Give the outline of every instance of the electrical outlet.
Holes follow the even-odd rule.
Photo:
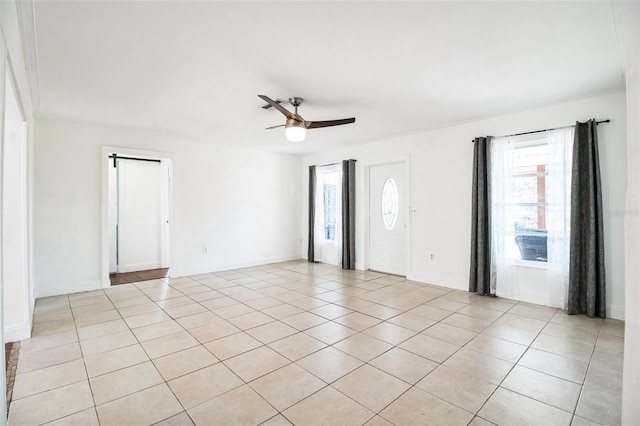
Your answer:
[[[430,253],[429,256],[429,260],[431,261],[435,261],[435,255],[432,253]]]
[[[205,246],[203,246],[202,249],[202,254],[207,254],[208,252],[208,248]]]
[[[417,208],[411,207],[410,210],[410,214],[413,215],[417,215],[418,213]]]

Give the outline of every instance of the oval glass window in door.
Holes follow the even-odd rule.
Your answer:
[[[385,181],[383,185],[381,197],[381,201],[382,219],[387,230],[392,230],[396,225],[398,213],[398,190],[395,181],[389,176]]]

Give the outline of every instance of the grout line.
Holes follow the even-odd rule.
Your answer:
[[[202,277],[202,280],[206,280],[212,278],[218,278],[224,282],[228,283],[230,285],[224,287],[216,285],[216,282],[212,283],[209,285],[201,283],[200,280],[189,277],[183,277],[186,279],[191,279],[196,283],[192,286],[183,286],[179,284],[189,281],[180,281],[171,286],[171,280],[162,280],[164,284],[172,289],[177,294],[176,298],[185,297],[191,301],[185,305],[177,306],[160,306],[164,302],[169,301],[175,297],[158,300],[151,300],[150,296],[143,290],[148,288],[141,288],[133,284],[131,288],[135,288],[140,294],[140,296],[144,295],[148,299],[156,305],[159,309],[159,312],[162,312],[170,317],[170,321],[176,322],[182,330],[181,332],[185,331],[192,336],[191,331],[194,328],[186,329],[179,321],[179,319],[211,312],[215,315],[217,315],[214,311],[203,304],[208,301],[218,299],[227,298],[233,301],[233,305],[229,305],[229,307],[234,306],[244,306],[249,308],[251,312],[226,318],[220,317],[220,321],[224,321],[227,323],[235,326],[230,320],[241,317],[245,315],[256,313],[261,313],[271,318],[273,321],[263,324],[258,324],[249,328],[241,329],[238,326],[238,331],[229,335],[220,337],[212,340],[211,342],[226,338],[238,334],[242,334],[254,337],[248,332],[254,329],[260,327],[277,322],[278,322],[292,328],[293,334],[281,337],[272,342],[266,343],[259,340],[260,344],[258,347],[250,349],[234,355],[233,357],[229,357],[224,360],[220,359],[204,345],[210,342],[202,342],[197,339],[195,340],[199,343],[194,347],[178,350],[162,356],[166,356],[181,352],[181,351],[195,347],[202,346],[219,361],[211,365],[214,365],[220,363],[232,372],[235,376],[239,378],[243,384],[239,386],[247,385],[272,407],[273,407],[278,414],[271,417],[272,418],[281,415],[286,418],[283,413],[271,405],[262,395],[255,391],[251,385],[255,380],[282,369],[293,364],[300,368],[302,368],[298,363],[300,360],[310,356],[328,348],[332,348],[346,354],[359,360],[362,364],[355,369],[348,372],[336,379],[330,382],[327,382],[314,374],[303,368],[306,372],[322,381],[325,385],[313,393],[292,405],[293,406],[309,398],[327,387],[331,387],[353,401],[364,407],[364,405],[359,403],[347,395],[342,393],[339,389],[333,387],[333,384],[357,370],[361,368],[365,365],[375,368],[409,385],[408,389],[404,392],[403,392],[392,401],[376,413],[375,412],[373,418],[381,412],[387,407],[395,402],[399,398],[407,392],[414,388],[421,390],[422,392],[426,392],[415,386],[423,379],[428,376],[440,366],[444,364],[447,360],[464,348],[471,350],[475,350],[468,347],[472,341],[485,332],[490,326],[494,324],[502,318],[508,313],[511,315],[515,315],[521,318],[530,318],[517,313],[512,313],[509,311],[520,304],[517,302],[504,312],[496,310],[496,312],[501,312],[501,315],[492,320],[488,320],[489,324],[480,331],[468,330],[466,328],[444,323],[443,321],[456,314],[464,315],[469,318],[477,320],[483,320],[482,316],[476,316],[468,315],[467,312],[458,312],[461,310],[469,306],[473,306],[477,301],[463,302],[454,298],[445,297],[456,294],[458,290],[449,290],[447,291],[414,307],[408,308],[404,307],[400,309],[369,300],[362,296],[369,295],[373,295],[378,293],[382,293],[386,294],[383,289],[395,290],[388,292],[388,299],[399,297],[410,294],[413,292],[417,292],[423,289],[427,289],[434,286],[423,286],[407,288],[402,288],[398,291],[395,291],[397,283],[408,282],[405,280],[385,284],[374,289],[363,289],[357,285],[364,284],[368,282],[377,280],[380,276],[372,277],[367,280],[357,280],[354,282],[350,279],[345,279],[346,276],[335,273],[326,273],[314,274],[313,272],[317,268],[296,268],[296,264],[288,261],[289,269],[283,267],[279,268],[272,267],[266,268],[246,268],[229,271],[226,273],[211,273],[210,276]],[[393,374],[383,370],[371,364],[372,361],[389,352],[390,351],[399,348],[397,349],[407,350],[399,347],[403,343],[423,333],[430,328],[435,326],[440,323],[444,324],[474,333],[473,337],[461,345],[454,343],[458,348],[450,355],[440,362],[436,362],[437,366],[423,376],[419,380],[412,384],[401,379]],[[419,331],[407,329],[413,333],[411,336],[395,344],[387,342],[377,337],[367,334],[366,331],[385,323],[394,325],[402,328],[406,328],[390,322],[392,319],[410,312],[414,309],[420,306],[432,306],[426,304],[430,302],[431,300],[444,299],[464,304],[465,306],[457,310],[450,313],[446,316],[437,320],[432,320],[426,317],[422,317],[421,315],[415,314],[423,318],[425,322],[430,322],[435,321],[433,324]],[[310,329],[330,323],[339,324],[354,331],[355,333],[339,340],[328,345],[324,342],[321,344],[327,345],[308,354],[303,357],[293,361],[269,346],[274,343],[303,333],[305,335],[320,341],[320,340],[306,333]],[[243,380],[240,376],[228,366],[225,361],[226,361],[263,347],[266,347],[280,356],[284,358],[287,362],[286,364],[274,370],[268,372],[247,382]],[[363,361],[344,351],[336,347],[335,345],[361,333],[366,336],[370,337],[391,345],[389,348],[378,354],[372,359],[367,361]],[[283,317],[280,315],[277,317],[264,312],[264,311],[274,307],[274,308],[279,306],[289,306],[301,309],[301,313],[309,313],[320,316],[325,321],[320,324],[314,325],[310,327],[299,329],[296,327],[292,327],[283,320],[299,314],[294,314]],[[326,304],[324,304],[319,307],[333,305],[341,307],[349,311],[334,318],[329,319],[313,312],[312,311],[320,307],[300,308],[294,304],[296,301],[309,298],[321,301]],[[491,394],[485,401],[481,407],[474,413],[470,413],[472,415],[472,419],[479,416],[477,414],[486,404],[500,386],[522,359],[536,339],[541,335],[543,330],[552,322],[551,320],[561,311],[557,311],[546,321],[544,325],[538,332],[532,341],[527,345],[520,345],[522,346],[526,346],[526,349],[519,355],[518,359],[514,362],[509,361],[512,365],[509,370]],[[379,322],[359,330],[340,323],[335,320],[337,320],[353,313],[359,313],[376,319]],[[119,311],[130,306],[115,307],[114,302],[117,299],[112,299],[109,292],[103,291],[102,295],[105,295],[120,317],[127,327],[127,330],[133,334],[135,339],[149,359],[146,362],[150,361],[153,365],[156,371],[163,380],[164,384],[168,386],[168,383],[160,373],[155,364],[142,344],[125,319]],[[216,298],[198,301],[192,297],[200,293],[185,294],[180,290],[191,288],[199,285],[203,285],[209,288],[211,290],[205,290],[206,292],[211,291],[217,291],[221,296]],[[253,278],[256,276],[264,275],[266,274],[270,274],[280,278],[289,278],[292,280],[277,284],[270,283],[267,281],[260,280],[247,283],[239,283],[235,282],[243,279],[242,275]],[[362,311],[370,307],[375,307],[379,306],[389,309],[396,309],[400,312],[392,316],[382,319]],[[191,304],[198,305],[207,310],[202,312],[186,315],[182,315],[178,317],[169,314],[167,311],[171,311],[175,312],[177,309],[179,312],[180,307],[191,305]],[[81,309],[91,305],[92,303],[71,307],[71,300],[67,295],[67,305],[72,314],[72,318],[74,319],[75,329],[77,341],[81,351],[83,363],[85,359],[78,333],[78,327],[75,321],[76,318],[75,309]],[[261,299],[264,298],[269,298],[280,302],[276,305],[258,309],[251,306],[251,302],[257,299]],[[588,370],[591,366],[591,362],[593,358],[598,337],[602,331],[603,322],[601,322],[596,339],[596,343],[594,343],[588,364]],[[323,294],[333,299],[333,294],[338,294],[341,296],[332,302],[316,297]],[[326,279],[328,280],[323,282],[334,282],[340,284],[338,287],[331,285],[325,285],[330,288],[326,288],[322,286],[322,282],[318,282],[318,279]],[[357,301],[368,301],[370,304],[363,307],[357,307]],[[299,281],[295,279],[296,275],[308,277],[313,277],[313,279],[308,279],[306,278]],[[317,293],[310,291],[310,288],[320,288],[325,291]],[[514,344],[518,344],[520,343],[511,342],[500,337],[490,336],[490,337],[508,342]],[[288,296],[294,293],[296,293],[301,296],[290,300]],[[178,377],[183,377],[196,371],[199,371],[212,366],[210,365]],[[351,289],[355,289],[362,290],[354,294],[344,290]],[[260,297],[247,299],[246,297],[254,295],[252,293],[260,294]],[[253,288],[261,282],[268,283],[269,285]],[[275,273],[279,271],[291,271],[284,275],[279,275]],[[490,306],[485,306],[475,305],[483,309],[494,309]],[[87,326],[100,325],[111,320],[103,321],[93,324]],[[164,336],[160,336],[153,339],[147,340],[145,342],[157,339],[161,339],[167,337],[166,335]],[[220,395],[216,396],[216,398],[238,388],[238,386]],[[451,343],[436,337],[428,336],[446,343]],[[279,299],[273,296],[274,294],[285,298],[285,300]],[[176,399],[179,400],[169,385],[169,388]],[[85,372],[88,380],[88,373],[85,361]],[[230,292],[232,288],[236,288],[239,290],[232,293]],[[266,293],[261,292],[265,289],[273,289]],[[419,354],[414,354],[428,360],[430,359]],[[149,287],[150,293],[153,293],[154,287]],[[151,312],[138,314],[140,315],[144,315],[158,311],[153,311]],[[586,377],[581,386],[581,391],[583,390]],[[484,356],[493,357],[495,356],[483,353]],[[149,326],[157,325],[163,322],[150,324]],[[216,308],[218,310],[223,309],[227,306]],[[447,404],[456,405],[444,400]],[[573,414],[574,416],[577,406],[577,402]],[[276,288],[281,288],[281,291],[276,291]],[[139,315],[133,315],[127,318],[135,317]],[[355,272],[361,275],[366,273]],[[278,280],[278,278],[272,277],[273,280]],[[73,299],[76,300],[81,300],[84,298]],[[93,397],[93,389],[90,387]],[[97,337],[104,337],[109,335],[109,334],[102,336]],[[94,399],[94,410],[95,408],[95,397]],[[227,292],[222,292],[227,288]],[[434,308],[443,309],[436,306]],[[438,397],[434,395],[435,398],[442,399]],[[284,411],[291,407],[288,407],[283,410]],[[244,274],[242,271],[249,272]],[[539,372],[543,374],[548,374],[543,372]],[[133,307],[137,305],[129,305]],[[555,355],[563,357],[563,355]],[[369,408],[366,409],[373,412]],[[224,278],[227,277],[234,277],[232,278]],[[468,373],[464,372],[463,373],[468,375]],[[320,270],[326,269],[330,268],[324,268]],[[124,368],[129,368],[130,367],[122,367]],[[116,371],[123,369],[113,370]],[[187,415],[189,414],[184,410]],[[89,297],[95,297],[94,295]],[[116,348],[117,350],[122,348]],[[544,402],[538,401],[544,404]],[[183,409],[182,403],[180,403]],[[104,374],[109,374],[110,372]],[[463,410],[468,413],[468,411]],[[407,352],[414,353],[409,351]],[[549,376],[556,377],[551,375]],[[175,378],[171,380],[177,379]],[[139,390],[135,392],[141,391]],[[96,415],[97,417],[97,410]]]

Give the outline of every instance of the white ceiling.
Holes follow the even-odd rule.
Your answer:
[[[306,153],[346,145],[366,143],[468,121],[622,89],[624,83],[612,2],[607,1],[589,2],[410,2],[326,1],[320,2],[54,1],[36,0],[34,6],[40,114],[47,116],[165,131],[212,143],[290,153]],[[356,124],[309,131],[305,142],[297,144],[286,142],[283,129],[263,130],[268,126],[284,123],[284,117],[275,110],[262,110],[258,94],[282,98],[300,96],[306,99],[299,112],[308,120],[325,120],[356,116]]]

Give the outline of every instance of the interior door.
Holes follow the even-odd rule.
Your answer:
[[[163,252],[162,248],[164,225],[164,211],[162,203],[162,193],[164,173],[160,162],[118,159],[117,164],[118,181],[117,244],[117,266],[118,272],[127,272],[162,268]]]
[[[107,162],[108,178],[108,189],[109,193],[108,198],[109,202],[108,207],[109,235],[109,272],[110,274],[118,272],[118,266],[117,262],[118,250],[117,244],[118,240],[118,170],[117,165],[119,161],[114,162],[112,158],[108,157],[104,160]]]
[[[404,163],[395,163],[370,167],[369,182],[369,262],[371,270],[405,276],[406,272],[405,233],[406,226],[405,219],[406,214],[405,197],[405,168]]]

